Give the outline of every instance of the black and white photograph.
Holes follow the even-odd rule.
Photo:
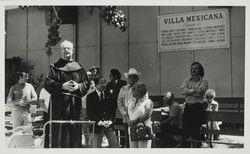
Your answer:
[[[2,8],[2,18],[3,35],[1,43],[3,67],[2,100],[4,116],[2,122],[4,126],[2,147],[7,151],[13,149],[76,149],[80,152],[89,149],[116,149],[123,150],[138,148],[142,150],[146,148],[163,152],[171,149],[179,152],[185,149],[201,149],[216,150],[235,149],[244,153],[249,152],[247,117],[247,67],[246,50],[249,43],[246,36],[249,30],[247,24],[247,16],[248,7],[247,3],[228,3],[213,5],[209,3],[179,3],[175,5],[166,3],[115,3],[69,3],[35,3],[6,1],[0,4]]]

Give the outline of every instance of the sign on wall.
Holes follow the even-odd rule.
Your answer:
[[[224,9],[219,9],[217,10],[211,10],[205,11],[184,13],[167,15],[159,16],[158,19],[158,34],[159,40],[158,44],[159,50],[163,52],[166,51],[189,50],[205,49],[222,48],[229,48],[229,23],[228,10]]]

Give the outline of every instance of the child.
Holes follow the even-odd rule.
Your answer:
[[[212,89],[208,89],[205,93],[204,97],[204,101],[208,104],[207,105],[206,111],[218,111],[219,106],[218,101],[217,103],[214,99],[216,95],[214,90]],[[221,130],[220,129],[219,125],[223,122],[218,121],[214,121],[216,122],[213,122],[213,129],[217,130]],[[213,137],[214,140],[219,140],[219,136],[218,134],[214,134]],[[211,123],[209,121],[208,126],[209,127],[211,127]]]

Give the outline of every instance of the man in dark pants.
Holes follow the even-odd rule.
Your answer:
[[[174,94],[171,92],[167,92],[164,97],[163,100],[165,104],[169,107],[168,118],[162,121],[161,120],[160,126],[161,130],[161,134],[160,136],[162,144],[162,147],[168,147],[172,145],[176,144],[176,142],[173,137],[172,135],[179,134],[181,134],[182,122],[183,110],[181,106],[177,103],[174,100]],[[166,112],[163,108],[162,111],[162,112]]]
[[[128,83],[124,80],[121,80],[121,74],[118,69],[114,69],[114,68],[110,70],[110,82],[108,82],[106,89],[109,94],[110,94],[111,98],[112,105],[114,105],[114,108],[117,109],[117,99],[121,88],[127,84]],[[125,147],[126,143],[124,138],[121,138],[120,141],[120,146],[121,146]],[[116,119],[115,123],[118,124],[123,124],[123,119]],[[123,136],[125,135],[125,133],[124,131],[120,131],[120,135]],[[118,131],[116,133],[118,136]]]
[[[109,143],[110,148],[117,148],[118,144],[115,132],[113,128],[114,118],[115,120],[115,114],[116,114],[114,106],[112,105],[111,98],[110,94],[105,90],[106,86],[106,81],[103,77],[99,76],[99,77],[94,78],[94,81],[96,86],[96,90],[87,95],[86,102],[87,116],[88,114],[89,119],[96,122],[95,127],[92,144],[92,148],[101,148],[102,140],[104,135],[104,133],[107,138]]]
[[[200,140],[201,138],[200,129],[201,129],[203,114],[204,114],[203,99],[205,92],[208,88],[208,83],[207,81],[203,79],[204,73],[204,69],[202,65],[198,62],[192,62],[190,72],[192,77],[185,79],[181,87],[181,91],[182,95],[185,95],[185,106],[183,116],[183,121],[182,125],[183,129],[182,139],[183,141],[182,146],[185,148],[189,148],[191,147],[196,148],[200,148],[202,143],[198,142],[192,142],[193,143],[191,146],[191,142],[188,140],[191,136],[191,139],[196,140]]]

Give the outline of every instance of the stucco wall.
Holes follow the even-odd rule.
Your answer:
[[[205,69],[205,77],[209,82],[209,87],[215,89],[218,97],[243,97],[244,95],[245,32],[245,7],[232,7],[229,12],[230,22],[230,32],[231,50],[227,49],[216,49],[188,51],[158,52],[158,41],[157,30],[158,26],[157,19],[158,15],[165,15],[175,13],[181,13],[195,11],[200,11],[214,8],[203,7],[179,6],[124,6],[120,7],[124,12],[128,21],[128,30],[124,32],[109,26],[104,23],[100,23],[96,11],[90,16],[85,7],[81,6],[79,10],[77,36],[77,40],[75,37],[76,27],[72,25],[63,25],[60,30],[63,40],[68,39],[73,41],[77,41],[78,47],[77,51],[78,53],[77,59],[87,70],[94,65],[101,65],[104,77],[108,80],[109,72],[110,68],[118,68],[122,73],[127,72],[130,67],[134,67],[142,73],[141,80],[147,84],[150,95],[156,95],[163,94],[167,91],[173,91],[177,97],[181,97],[179,90],[184,78],[190,76],[190,64],[194,61],[200,61],[203,65]],[[6,56],[8,58],[15,56],[19,56],[24,59],[35,65],[34,72],[35,75],[45,74],[48,70],[49,63],[54,62],[60,55],[60,50],[58,44],[53,50],[53,54],[50,58],[46,54],[44,45],[47,40],[47,27],[45,24],[44,12],[33,9],[26,10],[16,9],[6,11],[7,23],[7,33]],[[100,61],[100,51],[102,56]]]

